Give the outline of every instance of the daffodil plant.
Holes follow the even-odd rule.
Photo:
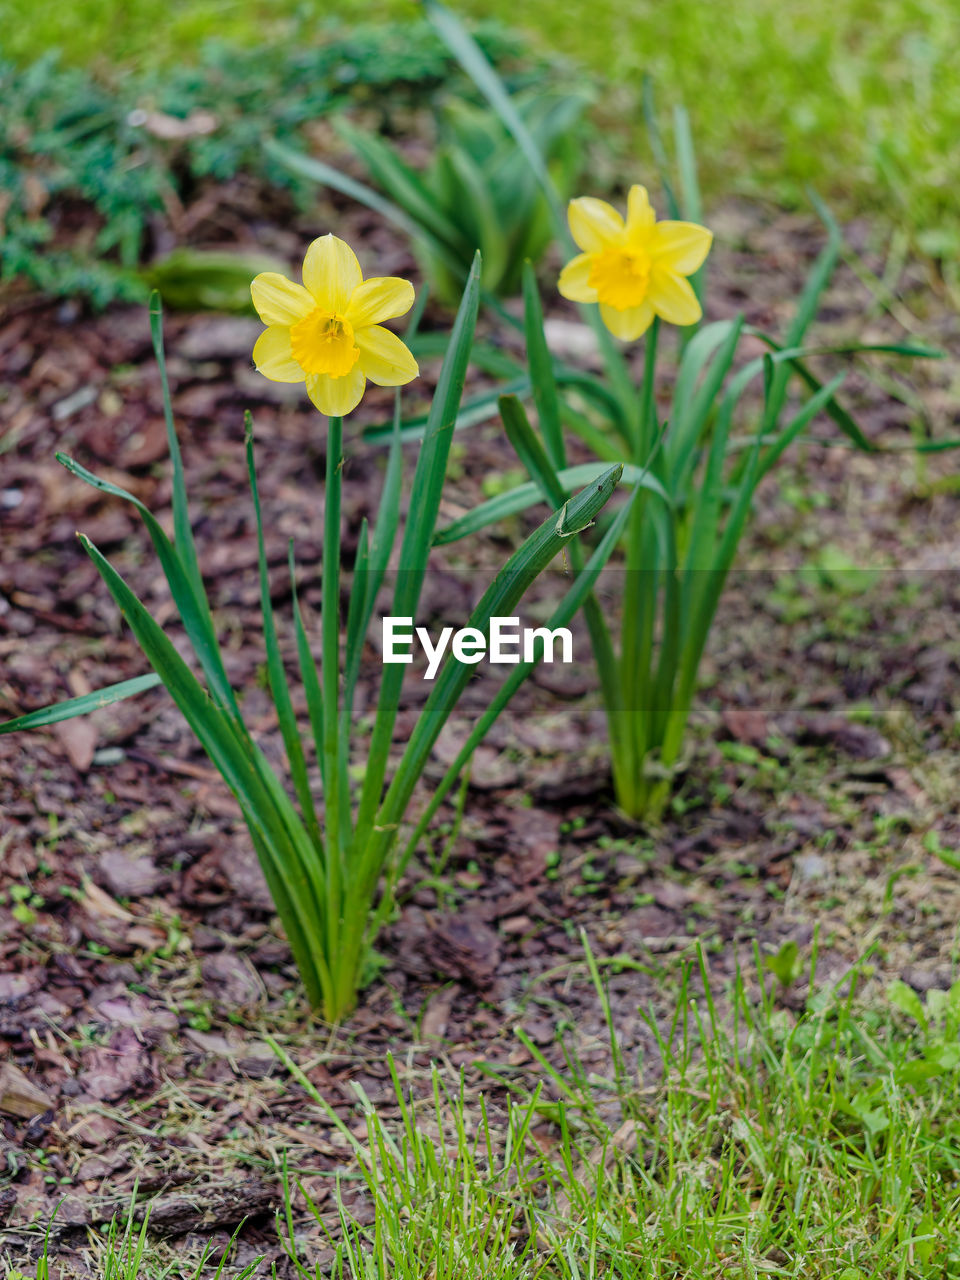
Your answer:
[[[470,356],[479,296],[479,261],[474,264],[450,337],[409,491],[407,519],[400,521],[403,480],[399,391],[383,490],[374,528],[361,527],[345,622],[341,615],[341,512],[344,417],[359,404],[367,381],[398,387],[417,377],[417,366],[405,342],[382,325],[412,308],[413,285],[397,278],[362,279],[359,262],[345,241],[327,235],[309,245],[300,283],[266,272],[252,282],[252,297],[266,328],[254,347],[254,363],[269,379],[304,383],[309,397],[327,418],[319,663],[297,598],[294,553],[290,547],[295,652],[308,710],[309,735],[296,718],[272,603],[255,469],[252,426],[247,418],[246,452],[258,541],[262,615],[268,678],[289,767],[291,795],[246,724],[223,663],[191,528],[183,468],[167,390],[159,303],[151,305],[154,345],[162,376],[173,477],[173,541],[139,499],[60,454],[61,462],[90,485],[136,505],[158,555],[196,660],[192,668],[102,552],[81,534],[81,540],[155,672],[8,722],[0,732],[46,725],[103,706],[162,681],[240,805],[310,1001],[330,1021],[339,1021],[353,1008],[372,940],[391,909],[391,885],[414,844],[397,843],[400,830],[432,746],[475,668],[452,653],[441,669],[390,778],[388,761],[406,666],[384,666],[370,740],[354,743],[353,707],[362,650],[389,564],[397,569],[391,613],[415,618],[438,514],[453,430]],[[508,560],[466,622],[486,636],[493,618],[511,615],[534,578],[595,519],[619,483],[620,466],[604,468],[579,495],[562,503]],[[577,610],[619,537],[626,514],[624,507],[556,611],[552,626],[562,625]],[[502,692],[461,752],[461,766],[506,699]],[[427,820],[455,779],[454,770],[433,794]],[[516,667],[507,686],[507,698],[534,663]]]
[[[810,370],[807,357],[831,352],[805,345],[806,334],[838,257],[841,233],[827,211],[818,205],[828,230],[826,243],[810,274],[783,342],[737,319],[702,324],[703,269],[713,237],[701,220],[693,150],[685,113],[676,114],[676,136],[685,218],[666,170],[664,148],[647,103],[647,121],[672,217],[658,222],[644,186],[630,186],[625,215],[603,200],[581,196],[562,209],[543,158],[497,75],[461,23],[436,0],[424,0],[431,21],[516,139],[548,197],[558,238],[571,255],[558,280],[559,293],[580,305],[604,358],[605,378],[569,368],[547,350],[537,281],[529,268],[523,285],[529,378],[517,391],[527,390],[536,407],[539,434],[531,427],[520,399],[510,395],[499,400],[505,427],[531,477],[530,483],[489,501],[438,533],[438,541],[452,540],[543,500],[555,505],[583,475],[583,467],[568,467],[563,428],[568,425],[605,461],[620,459],[636,495],[624,533],[625,566],[618,645],[593,594],[584,603],[607,715],[617,803],[632,817],[659,819],[683,761],[684,740],[701,660],[719,600],[746,525],[757,486],[817,415],[828,414],[857,449],[872,447],[836,397],[843,373],[824,384]],[[680,326],[679,355],[667,373],[657,364],[662,325]],[[908,344],[846,344],[843,355],[875,350],[918,356],[940,353]],[[747,335],[767,346],[767,354],[743,360],[740,341]],[[642,374],[634,381],[628,356],[642,338]],[[570,559],[576,568],[582,553],[575,546]]]

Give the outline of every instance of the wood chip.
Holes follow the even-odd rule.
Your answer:
[[[53,1103],[46,1093],[28,1079],[17,1067],[10,1063],[5,1063],[0,1068],[0,1112],[28,1119],[42,1114],[52,1108]]]

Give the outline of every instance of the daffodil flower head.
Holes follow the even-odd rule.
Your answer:
[[[604,324],[620,340],[631,341],[641,337],[656,316],[676,325],[696,324],[703,312],[688,279],[703,263],[712,243],[712,233],[698,224],[680,221],[657,221],[644,186],[630,187],[626,219],[607,202],[589,197],[576,198],[569,203],[568,217],[571,235],[583,252],[571,260],[561,272],[557,288],[565,298],[582,303],[598,303]]]
[[[363,395],[367,379],[382,386],[402,386],[419,375],[418,366],[407,346],[380,322],[404,315],[412,305],[415,293],[411,282],[398,277],[372,277],[364,281],[356,255],[344,241],[331,234],[315,239],[307,249],[302,268],[302,286],[273,271],[259,274],[251,283],[252,300],[261,319],[267,326],[253,348],[253,359],[258,371],[271,380],[293,383],[304,382],[310,399],[322,413],[340,417],[354,410]]]

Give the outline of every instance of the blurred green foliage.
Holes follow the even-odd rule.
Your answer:
[[[370,102],[398,106],[431,103],[435,94],[466,83],[449,54],[426,23],[345,28],[327,23],[311,43],[284,43],[259,50],[209,41],[192,62],[103,77],[66,63],[53,51],[26,67],[0,62],[0,100],[4,105],[4,127],[0,135],[0,279],[23,277],[51,296],[84,296],[100,307],[114,300],[145,299],[147,288],[138,270],[154,220],[179,205],[204,178],[224,180],[241,171],[259,176],[308,206],[316,189],[270,158],[263,148],[264,138],[297,141],[301,126],[343,106]],[[518,45],[499,26],[486,24],[480,34],[487,54],[498,64],[516,58]],[[93,234],[81,210],[92,208],[99,217]]]
[[[883,223],[907,227],[920,247],[935,255],[960,256],[960,223],[954,194],[960,177],[960,80],[957,0],[794,0],[744,0],[721,10],[707,0],[631,0],[574,0],[562,5],[553,0],[457,0],[460,15],[519,23],[538,36],[542,49],[567,53],[603,75],[610,88],[609,119],[630,131],[639,149],[639,126],[614,90],[637,86],[644,71],[654,75],[663,103],[683,101],[690,111],[708,195],[740,193],[800,204],[805,183],[812,183],[842,211],[877,214]],[[73,60],[177,62],[203,39],[215,35],[255,45],[262,56],[282,41],[309,41],[321,15],[337,14],[349,20],[408,19],[414,7],[406,0],[301,0],[225,4],[218,0],[79,0],[38,11],[33,0],[7,0],[4,44],[8,56],[26,59],[59,44]],[[395,55],[406,56],[405,41],[398,41]]]
[[[518,293],[524,260],[538,261],[554,236],[547,204],[536,177],[513,138],[491,110],[453,98],[437,110],[437,144],[425,170],[414,169],[389,142],[341,118],[335,126],[352,153],[365,167],[377,190],[358,182],[335,166],[274,146],[272,154],[288,163],[292,171],[313,178],[368,205],[410,235],[434,294],[447,305],[456,305],[470,271],[475,251],[482,252],[482,286],[493,294],[508,296]],[[541,87],[516,97],[516,107],[550,167],[557,189],[564,198],[572,194],[583,165],[585,133],[583,116],[588,99],[584,92],[560,92]]]

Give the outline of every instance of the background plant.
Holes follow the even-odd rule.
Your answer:
[[[0,280],[24,279],[51,296],[80,296],[102,307],[115,300],[146,300],[150,287],[159,287],[172,305],[184,301],[182,280],[189,279],[188,302],[210,305],[211,274],[221,273],[212,301],[229,310],[237,281],[248,307],[247,282],[258,266],[217,260],[175,259],[144,279],[137,269],[154,244],[154,223],[162,221],[205,180],[227,181],[244,172],[282,191],[303,210],[312,206],[316,187],[264,152],[264,136],[299,145],[303,127],[349,105],[376,109],[381,128],[389,129],[396,112],[432,107],[444,92],[470,90],[453,58],[427,23],[341,26],[330,22],[312,30],[310,41],[268,42],[250,50],[214,38],[200,44],[196,64],[179,59],[171,66],[98,76],[50,51],[27,66],[0,61],[0,93],[4,102],[4,127],[0,134],[0,188],[3,192]],[[546,70],[497,24],[482,24],[476,38],[518,89]],[[73,235],[78,207],[88,209],[99,222],[89,244]]]
[[[538,261],[552,237],[550,214],[542,189],[515,140],[493,112],[454,99],[446,102],[438,115],[438,143],[423,173],[404,162],[399,152],[382,139],[341,119],[337,123],[338,132],[378,186],[375,191],[335,167],[276,144],[267,148],[271,156],[298,175],[318,181],[366,204],[410,235],[437,297],[448,303],[459,295],[477,249],[483,257],[483,287],[492,294],[508,296],[518,291],[523,260]],[[583,91],[549,92],[538,86],[515,98],[517,110],[548,166],[558,192],[569,194],[582,167],[583,143],[582,116],[588,100]]]
[[[185,484],[164,369],[159,303],[151,310],[155,351],[161,369],[174,482],[174,544],[139,500],[60,454],[68,470],[102,491],[132,502],[143,517],[206,685],[193,672],[119,574],[87,538],[80,538],[153,667],[238,801],[309,998],[330,1021],[338,1021],[353,1009],[371,941],[393,905],[389,886],[372,916],[381,876],[397,846],[399,830],[433,744],[474,670],[451,656],[440,671],[390,779],[388,765],[405,668],[396,664],[384,667],[371,739],[364,747],[363,779],[354,793],[351,784],[353,704],[364,642],[398,537],[402,474],[399,398],[380,510],[372,531],[362,526],[345,629],[341,632],[340,557],[342,420],[329,418],[324,519],[321,636],[322,659],[318,670],[296,596],[293,548],[290,553],[296,646],[324,799],[322,814],[316,806],[273,613],[249,422],[247,460],[258,534],[261,601],[269,683],[288,760],[296,806],[247,727],[223,664],[190,525]],[[409,512],[400,542],[391,613],[415,618],[443,489],[452,432],[468,364],[479,299],[479,261],[472,271],[445,356],[410,491]],[[510,616],[534,578],[593,521],[614,490],[622,468],[609,467],[575,499],[565,503],[512,555],[466,622],[486,633],[492,616]],[[52,723],[134,693],[156,681],[143,677],[5,724],[2,733]],[[617,538],[611,537],[598,551],[577,585],[572,607],[594,579]]]

